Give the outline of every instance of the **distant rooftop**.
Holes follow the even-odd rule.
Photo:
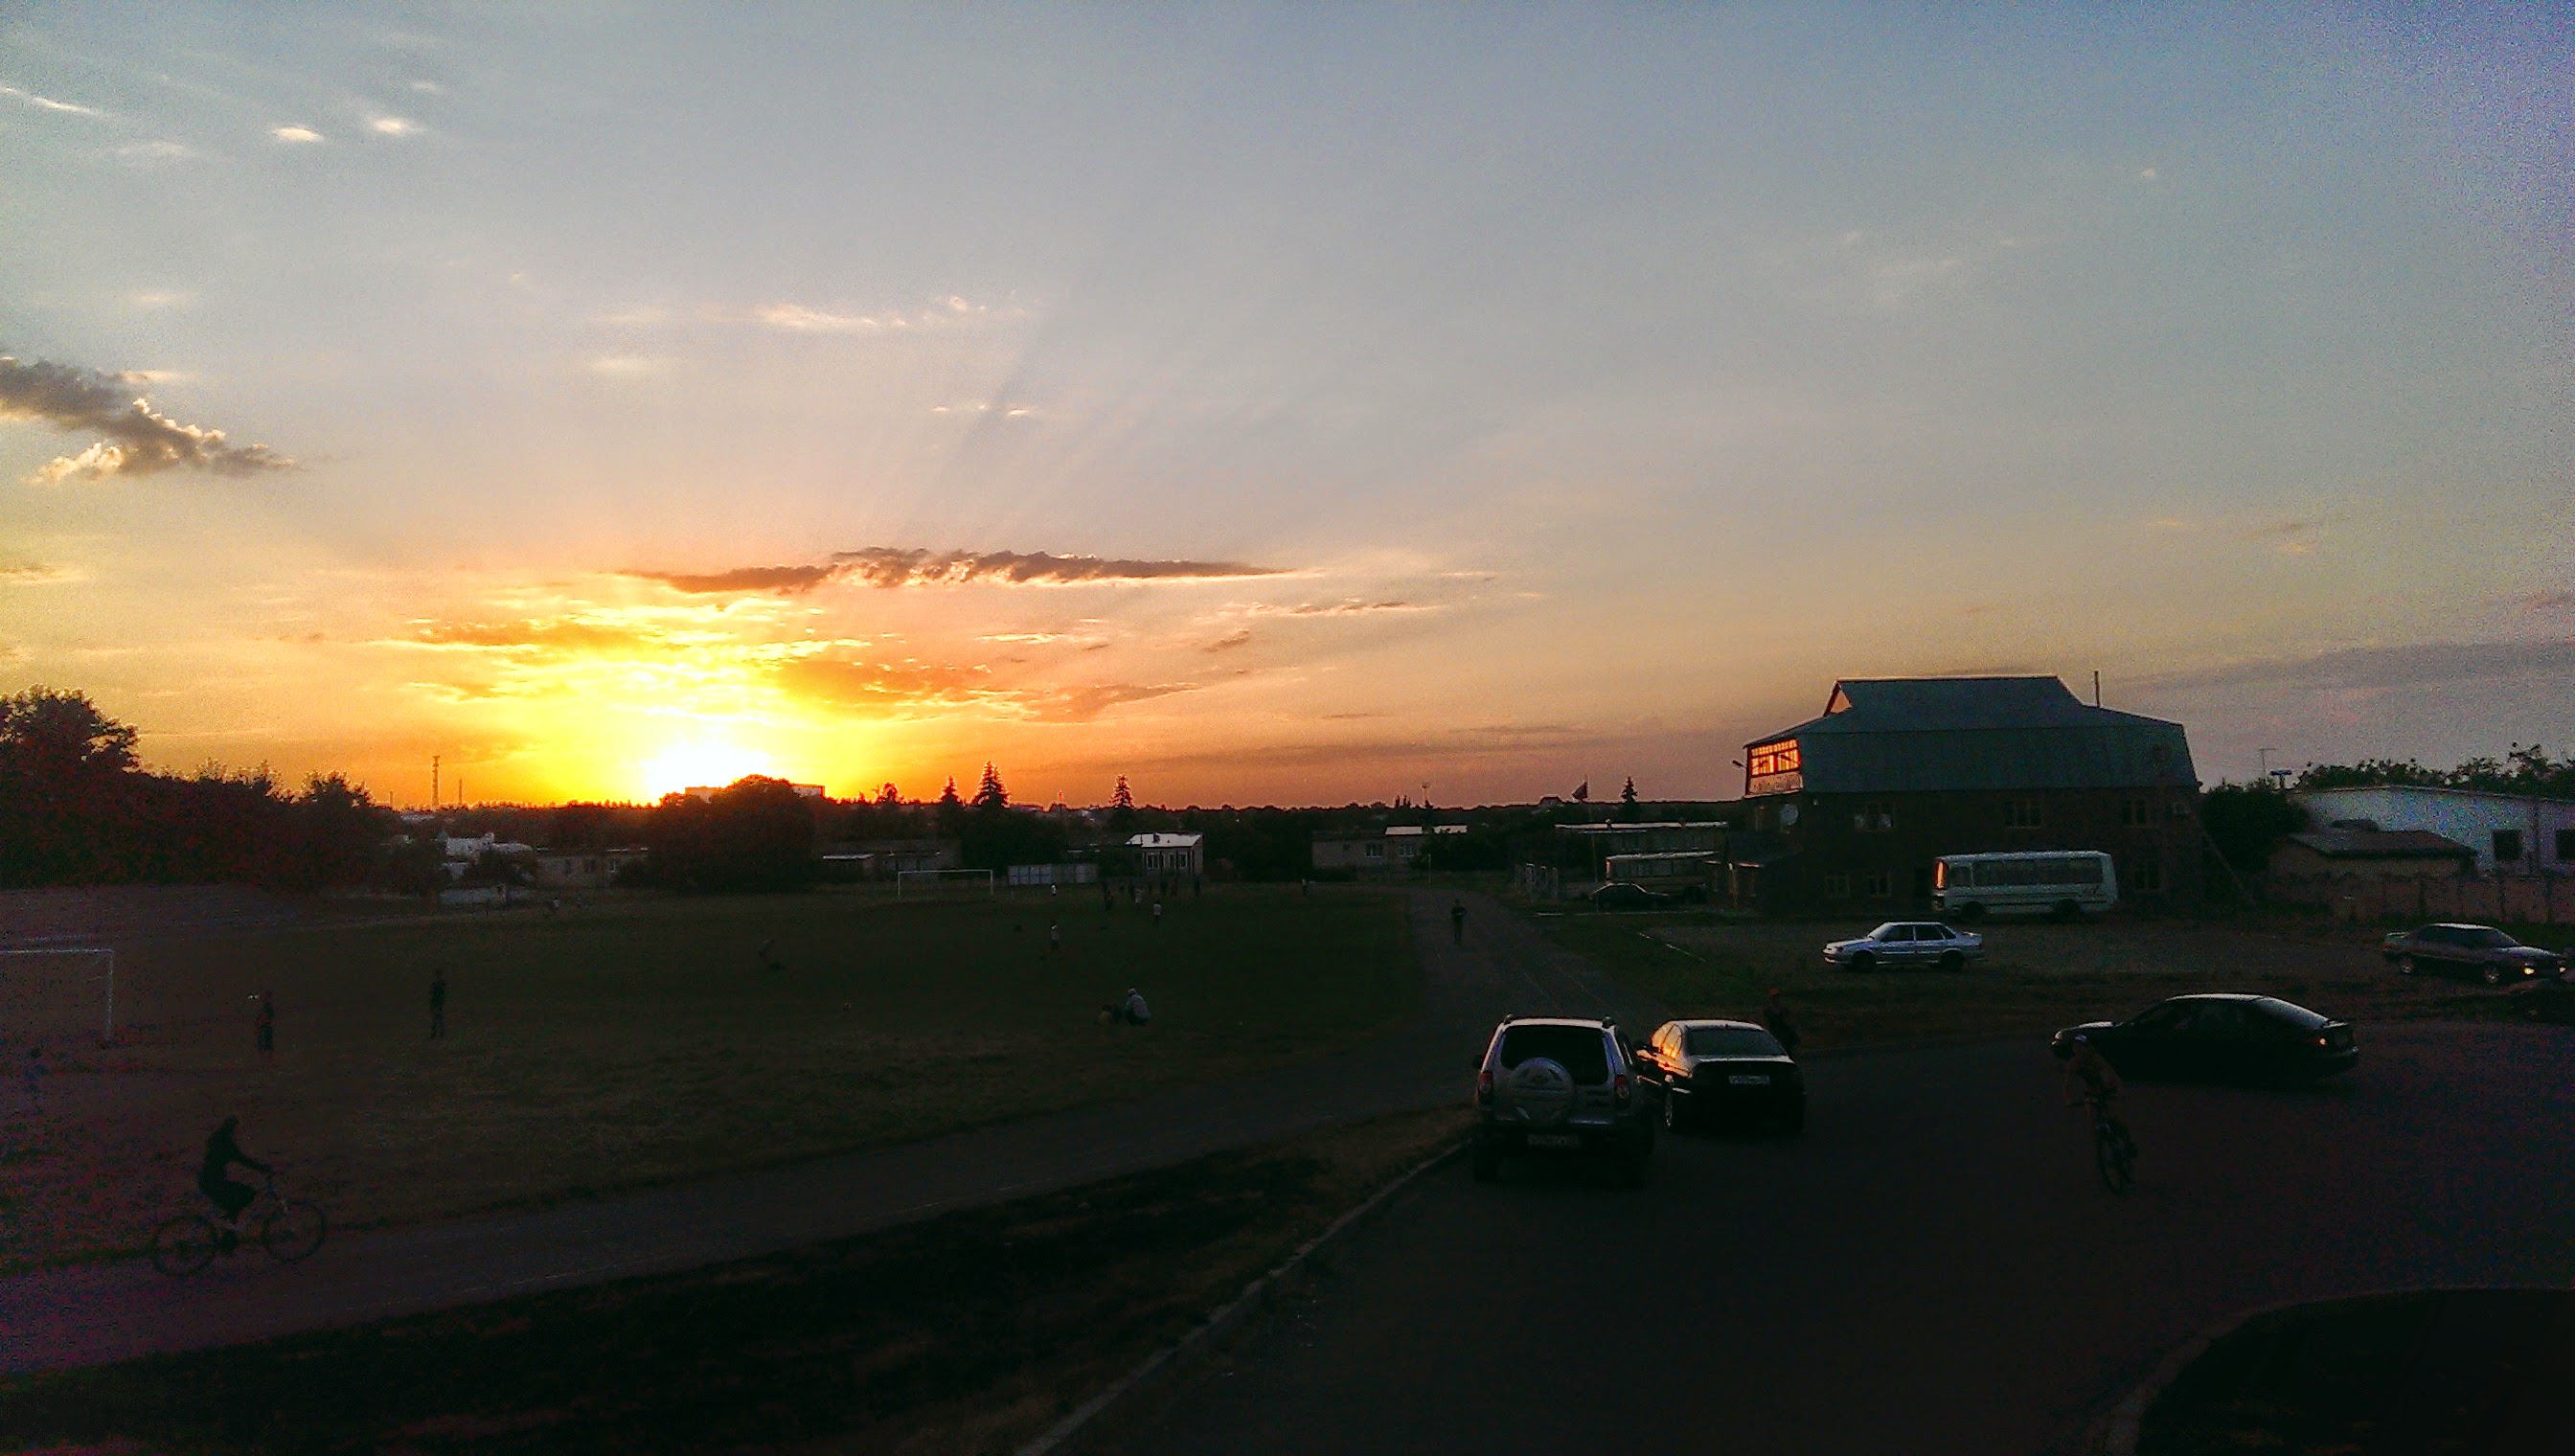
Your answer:
[[[1840,681],[1834,687],[1822,716],[1747,743],[1747,792],[1883,792],[2196,785],[2186,735],[2180,725],[2085,704],[2054,677],[1971,677]]]
[[[2436,856],[2474,859],[2474,850],[2434,832],[2419,830],[2334,829],[2291,833],[2288,841],[2305,847],[2325,857],[2353,859],[2378,858],[2418,858]]]

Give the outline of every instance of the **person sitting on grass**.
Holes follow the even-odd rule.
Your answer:
[[[229,1167],[237,1163],[266,1175],[273,1174],[272,1166],[247,1157],[237,1142],[238,1117],[227,1116],[207,1140],[198,1180],[199,1189],[215,1203],[221,1215],[220,1243],[227,1251],[236,1244],[238,1217],[257,1196],[256,1189],[228,1177]]]
[[[1142,1026],[1150,1022],[1151,1012],[1140,989],[1131,987],[1124,1001],[1103,1006],[1100,1017],[1104,1023],[1111,1024]]]

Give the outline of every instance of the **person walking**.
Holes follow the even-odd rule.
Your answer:
[[[1467,911],[1461,900],[1453,900],[1449,913],[1452,930],[1452,944],[1462,945],[1462,936],[1467,917]]]
[[[1763,1024],[1786,1052],[1793,1056],[1800,1040],[1795,1022],[1785,1006],[1781,991],[1773,987],[1767,994],[1762,1019]]]
[[[446,1016],[447,982],[443,967],[434,968],[429,996],[430,1022],[430,1039],[444,1039],[446,1035]]]
[[[259,1003],[255,1018],[255,1046],[263,1060],[273,1059],[275,1049],[276,1007],[274,991],[264,990],[258,996]]]
[[[1049,931],[1050,955],[1061,956],[1063,952],[1063,945],[1060,921],[1053,921],[1050,925]]]

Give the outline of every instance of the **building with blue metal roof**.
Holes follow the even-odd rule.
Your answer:
[[[2083,703],[2055,677],[1845,680],[1836,684],[1821,716],[1747,743],[1741,766],[1756,846],[1732,856],[1718,889],[1736,902],[1766,908],[1888,913],[1928,909],[1940,855],[2091,848],[2112,854],[2126,896],[2147,904],[2197,900],[2202,882],[2198,784],[2185,731],[2180,725]]]

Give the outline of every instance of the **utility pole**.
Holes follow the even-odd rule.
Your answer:
[[[441,785],[440,781],[441,763],[441,755],[433,754],[433,782],[432,809],[435,810],[440,805],[441,797]]]
[[[2094,707],[2098,710],[2101,706],[2101,680],[2099,671],[2095,669],[2092,673],[2092,683],[2094,694]]]
[[[2266,783],[2272,782],[2270,768],[2268,762],[2268,754],[2279,749],[2265,747],[2257,748],[2261,763],[2261,776]]]

